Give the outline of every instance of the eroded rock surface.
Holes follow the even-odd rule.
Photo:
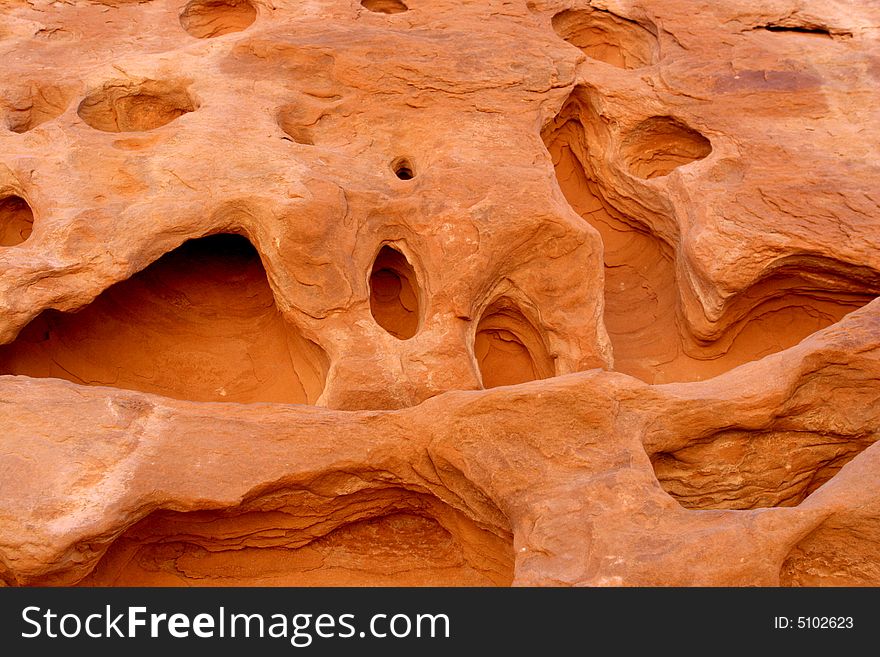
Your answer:
[[[880,209],[880,123],[875,97],[880,78],[880,9],[858,2],[593,0],[458,3],[445,0],[191,0],[32,2],[6,0],[0,8],[0,205],[0,581],[10,585],[880,585]]]

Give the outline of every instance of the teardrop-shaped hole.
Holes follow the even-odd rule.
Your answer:
[[[395,249],[386,245],[381,248],[374,262],[370,277],[370,305],[372,314],[377,323],[390,334],[402,340],[410,339],[418,332],[421,316],[421,295],[415,270],[403,254]]]

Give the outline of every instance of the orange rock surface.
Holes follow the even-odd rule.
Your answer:
[[[9,585],[880,585],[880,233],[880,47],[880,7],[863,2],[642,0],[308,0],[0,0],[0,408],[0,582]]]

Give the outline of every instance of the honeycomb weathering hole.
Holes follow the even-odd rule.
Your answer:
[[[474,345],[475,354],[485,388],[516,384],[554,376],[554,366],[541,335],[532,323],[523,314],[511,299],[501,298],[489,305],[484,312],[477,326]]]
[[[391,165],[392,170],[398,178],[405,181],[413,179],[415,176],[415,170],[410,160],[402,157],[394,160]]]
[[[107,132],[129,132],[153,130],[168,124],[183,115],[196,109],[195,103],[188,93],[185,84],[176,82],[148,80],[138,83],[127,81],[117,81],[109,82],[90,94],[80,103],[77,113],[86,124],[95,129]]]
[[[583,9],[581,10],[566,10],[555,15],[552,20],[553,28],[559,36],[580,49],[590,58],[618,67],[628,69],[640,68],[655,63],[657,56],[658,44],[655,27],[651,24],[647,27],[639,23],[619,16],[610,12],[596,9]]]
[[[32,233],[34,220],[33,213],[28,203],[22,198],[16,195],[0,198],[0,247],[7,247],[19,245],[28,239]]]
[[[345,508],[353,510],[353,518],[338,518],[314,508],[301,498],[285,507],[269,509],[234,509],[227,511],[155,512],[117,538],[93,571],[79,584],[90,586],[509,586],[513,579],[513,539],[507,528],[487,529],[432,496],[396,489],[363,493]]]
[[[729,429],[721,431],[673,452],[656,453],[650,457],[660,485],[684,507],[690,509],[747,509],[797,505],[835,475],[842,467],[875,442],[877,436],[832,434],[827,432],[772,430],[762,431]]]
[[[712,152],[711,144],[708,139],[698,132],[672,117],[653,117],[638,125],[622,142],[621,153],[630,173],[641,178],[649,179],[666,175],[678,167],[704,158]]]
[[[42,124],[52,120],[63,114],[69,103],[69,94],[59,87],[51,85],[40,85],[31,83],[18,91],[9,101],[10,108],[7,114],[6,123],[9,130],[20,134],[31,130]]]
[[[374,261],[370,277],[370,305],[372,314],[377,323],[390,334],[402,340],[409,339],[417,333],[421,319],[421,293],[415,270],[403,254],[388,245],[382,247]]]
[[[362,0],[361,5],[372,12],[390,14],[406,12],[408,10],[408,6],[400,0]]]
[[[283,131],[287,135],[297,143],[305,145],[315,145],[315,139],[314,128],[316,123],[320,121],[311,121],[305,116],[305,112],[300,107],[295,104],[287,104],[279,109],[276,118],[279,126]]]
[[[256,20],[257,12],[256,7],[247,0],[194,0],[188,3],[180,15],[181,26],[191,35],[197,38],[211,38],[245,30]]]
[[[807,270],[819,271],[825,282],[815,282],[795,262],[778,269],[740,295],[739,301],[730,306],[731,321],[716,342],[695,341],[683,319],[675,259],[676,248],[653,233],[648,217],[638,220],[608,201],[618,196],[599,172],[605,167],[593,162],[609,153],[608,144],[594,127],[602,123],[586,93],[576,89],[554,121],[541,133],[551,156],[559,186],[572,208],[598,231],[602,239],[605,274],[605,305],[604,322],[613,346],[615,369],[653,384],[709,379],[737,366],[795,345],[811,334],[833,324],[874,298],[867,283],[829,275],[836,263],[807,263]],[[828,284],[837,289],[822,289]]]
[[[80,384],[118,387],[196,401],[314,403],[322,391],[328,367],[323,351],[286,322],[276,307],[259,255],[247,239],[236,235],[216,235],[187,242],[126,281],[115,284],[78,312],[44,311],[25,328],[14,342],[0,347],[0,373],[66,379]]]

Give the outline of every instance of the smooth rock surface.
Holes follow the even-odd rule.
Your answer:
[[[0,10],[0,364],[0,581],[9,585],[880,585],[880,220],[879,7],[850,0],[622,1],[278,0],[1,0]]]

